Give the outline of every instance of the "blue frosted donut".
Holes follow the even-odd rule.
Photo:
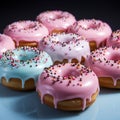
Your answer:
[[[9,50],[4,53],[3,54],[1,59],[0,60],[0,73],[1,83],[6,86],[9,87],[15,87],[15,89],[17,85],[15,86],[11,85],[9,86],[11,79],[16,79],[16,78],[21,80],[22,82],[21,89],[23,89],[24,91],[25,82],[30,79],[33,79],[35,84],[36,84],[37,78],[38,80],[38,75],[40,75],[44,68],[47,67],[48,67],[53,64],[51,58],[46,52],[38,50],[37,48],[27,47],[23,46],[25,47],[20,47],[10,51],[11,50]],[[29,87],[28,87],[27,90],[31,88]],[[4,80],[5,78],[5,82]],[[20,89],[19,87],[18,89]]]

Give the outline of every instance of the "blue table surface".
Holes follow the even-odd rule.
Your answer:
[[[119,105],[120,99],[120,90],[108,89],[102,88],[100,89],[100,93],[97,97],[96,101],[88,108],[84,111],[76,112],[69,112],[61,111],[48,107],[47,105],[41,104],[40,99],[36,91],[25,92],[15,91],[0,85],[0,120],[13,120],[11,119],[18,120],[48,120],[72,120],[120,120],[120,103]]]

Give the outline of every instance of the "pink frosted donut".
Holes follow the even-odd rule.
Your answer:
[[[82,19],[84,20],[80,20],[76,22],[69,28],[68,32],[70,32],[78,34],[83,36],[87,38],[90,43],[90,44],[91,49],[95,50],[93,49],[100,47],[98,46],[102,46],[100,45],[105,43],[104,42],[110,38],[112,31],[110,26],[106,23],[100,20],[90,19]],[[95,45],[92,45],[93,44]]]
[[[102,87],[113,88],[120,88],[120,48],[106,47],[102,47],[104,48],[100,48],[92,52],[88,59],[88,66],[90,66],[90,67],[96,74],[99,78],[100,84]]]
[[[47,28],[42,24],[36,21],[24,20],[22,21],[18,21],[11,24],[7,26],[6,27],[4,30],[4,32],[5,34],[10,36],[16,43],[16,46],[23,46],[27,45],[30,46],[34,46],[34,43],[36,47],[38,43],[43,37],[48,35],[49,33]],[[33,45],[29,45],[29,43],[33,43]]]
[[[39,14],[36,19],[40,22],[44,24],[48,29],[50,33],[55,32],[65,32],[69,26],[71,26],[76,20],[74,16],[70,13],[65,11],[55,10],[51,11],[46,11]]]
[[[115,31],[112,33],[112,34],[110,39],[108,39],[107,44],[108,46],[119,47],[120,47],[120,29]]]
[[[90,50],[89,43],[84,37],[71,33],[55,33],[53,34],[52,34],[46,37],[44,37],[42,41],[40,41],[39,49],[42,50],[46,51],[51,57],[52,58],[54,62],[58,61],[62,62],[65,58],[66,59],[70,62],[74,59],[77,59],[80,63],[82,60],[82,58],[86,58],[89,54],[90,56]]]
[[[0,34],[0,59],[1,57],[3,52],[5,52],[7,50],[13,50],[15,48],[15,44],[13,40],[11,39],[12,38],[4,34]]]
[[[67,63],[65,64],[61,64],[55,65],[45,69],[39,77],[38,81],[37,82],[36,89],[39,94],[41,97],[42,104],[43,103],[47,104],[50,106],[58,109],[71,111],[78,110],[83,110],[90,105],[94,102],[99,91],[99,86],[98,79],[96,75],[93,71],[78,63],[79,64],[71,63]],[[47,96],[52,96],[52,102],[50,98],[49,101],[47,101]],[[95,95],[94,98],[91,96]],[[46,102],[50,102],[48,103]],[[89,105],[88,104],[89,102]]]

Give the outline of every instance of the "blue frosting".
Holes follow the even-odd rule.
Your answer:
[[[25,81],[29,79],[29,78],[33,78],[35,82],[35,84],[38,79],[38,75],[40,75],[45,67],[48,67],[53,64],[53,63],[50,56],[44,51],[40,51],[36,48],[26,47],[20,47],[22,48],[17,48],[12,51],[9,50],[5,52],[0,60],[0,78],[5,77],[8,83],[11,77],[12,78],[17,78],[21,79],[22,83],[22,88],[24,88]]]

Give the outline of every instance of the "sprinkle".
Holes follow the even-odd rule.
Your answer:
[[[21,66],[25,66],[25,65],[34,63],[37,68],[39,62],[40,64],[40,61],[44,61],[42,60],[44,57],[44,59],[45,64],[48,60],[48,58],[45,58],[44,54],[44,52],[42,52],[36,48],[28,47],[29,46],[25,46],[23,47],[19,47],[13,50],[7,50],[7,51],[3,53],[3,55],[1,59],[2,62],[4,63],[9,62],[7,63],[13,67],[19,68]],[[32,53],[33,51],[33,55],[31,55],[31,59],[27,59],[27,53],[29,54],[30,51]],[[24,59],[24,56],[27,60],[20,59],[23,57]],[[32,67],[32,65],[29,66]]]

